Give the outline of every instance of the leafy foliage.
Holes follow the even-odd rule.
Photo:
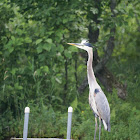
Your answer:
[[[71,105],[74,109],[73,117],[72,138],[76,140],[80,139],[82,140],[93,139],[94,131],[94,116],[88,104],[88,89],[82,96],[77,93],[77,88],[83,79],[86,70],[86,66],[83,58],[78,55],[78,50],[73,47],[68,47],[67,42],[78,42],[82,38],[87,38],[89,25],[91,22],[94,29],[100,29],[100,34],[98,42],[95,45],[99,47],[98,51],[101,57],[104,53],[105,45],[110,35],[108,30],[114,26],[116,26],[115,49],[111,59],[108,64],[109,69],[124,83],[127,83],[128,97],[126,101],[119,100],[114,89],[112,95],[106,93],[111,107],[111,133],[108,133],[102,129],[102,138],[109,139],[107,140],[114,139],[135,140],[140,139],[140,107],[139,102],[140,98],[139,94],[140,80],[139,72],[140,64],[139,60],[140,56],[139,51],[139,44],[140,26],[139,21],[140,17],[139,12],[139,5],[138,1],[119,1],[115,10],[116,17],[112,18],[109,5],[110,5],[109,1],[102,1],[98,7],[100,8],[96,8],[96,2],[91,0],[71,1],[65,0],[61,1],[45,0],[40,1],[34,0],[23,1],[15,0],[8,1],[6,0],[1,0],[0,5],[0,49],[0,112],[0,139],[4,139],[8,137],[22,137],[23,130],[24,108],[28,105],[31,109],[29,125],[29,137],[57,137],[66,138],[67,111],[67,107]],[[98,24],[94,23],[92,19],[94,16],[98,16]]]

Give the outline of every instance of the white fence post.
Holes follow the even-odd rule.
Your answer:
[[[31,108],[27,107],[26,106],[25,111],[24,124],[23,136],[23,140],[27,140],[28,131],[28,127],[29,117],[30,109]]]
[[[67,128],[67,139],[70,139],[71,137],[71,129],[72,119],[72,115],[73,109],[74,108],[70,107],[68,109],[68,115]]]

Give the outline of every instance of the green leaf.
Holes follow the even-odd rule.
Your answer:
[[[63,52],[64,50],[64,46],[63,45],[59,45],[57,48],[57,49],[59,52]]]
[[[98,9],[96,8],[92,8],[94,7],[90,8],[90,11],[94,14],[98,14]]]
[[[9,47],[8,49],[10,54],[11,53],[14,51],[14,47]]]
[[[47,43],[46,42],[43,46],[43,50],[44,49],[48,51],[52,50],[51,49],[51,45]]]
[[[77,96],[71,104],[71,105],[73,108],[74,111],[77,107],[78,103]]]
[[[51,44],[52,43],[52,39],[49,38],[45,40],[47,42]]]
[[[67,58],[72,58],[71,52],[67,50],[66,51],[65,49],[64,54]]]
[[[47,32],[48,35],[50,35],[54,33],[54,31],[51,31]]]
[[[35,75],[40,76],[41,76],[41,70],[39,69],[37,69]]]
[[[26,43],[31,43],[32,41],[32,39],[28,37],[26,37],[25,40]]]
[[[14,42],[15,41],[15,37],[13,36],[11,36],[11,38]]]
[[[44,70],[43,71],[48,73],[49,71],[49,70],[48,66],[44,66],[40,68]]]
[[[38,46],[37,49],[37,53],[41,53],[42,51],[42,46]]]
[[[67,21],[68,23],[68,19],[66,18],[64,18],[63,21],[64,25]]]
[[[13,68],[11,71],[11,74],[14,75],[15,75],[15,74],[18,69],[17,68]]]
[[[20,87],[18,83],[17,83],[15,84],[14,85],[15,89],[22,90],[23,88],[21,85]]]
[[[70,46],[68,49],[69,51],[74,52],[78,52],[78,48],[73,46]]]
[[[41,41],[42,43],[42,39],[38,39],[37,41],[36,39],[36,45],[40,43]]]

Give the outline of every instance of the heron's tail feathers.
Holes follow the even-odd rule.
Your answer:
[[[107,124],[104,120],[102,121],[105,129],[106,130],[110,132],[111,131],[110,120]]]

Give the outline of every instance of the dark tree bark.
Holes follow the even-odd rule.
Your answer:
[[[107,50],[106,48],[105,53],[102,59],[100,59],[98,55],[97,51],[98,50],[94,51],[94,71],[96,76],[108,92],[112,93],[113,87],[117,89],[118,98],[119,96],[121,99],[125,99],[127,94],[126,93],[126,86],[120,83],[106,67],[106,64],[110,58],[112,54],[113,50],[115,46],[114,42],[115,38],[114,36],[116,31],[115,25],[114,27],[110,29],[110,33],[111,35],[108,41],[107,46]],[[89,36],[88,36],[91,43],[93,43],[97,42],[99,34],[99,29],[95,30],[96,31],[92,30],[91,25],[89,25]],[[81,94],[88,85],[87,77],[86,77],[83,82],[78,89],[78,90]],[[117,15],[115,15],[114,10],[116,6],[116,0],[111,0],[111,2],[110,6],[112,14],[112,18],[113,18]],[[94,17],[98,17],[99,16],[94,16],[93,21],[97,23],[98,23],[98,19]]]
[[[68,67],[67,58],[65,56],[65,82],[64,89],[67,90],[68,80]]]
[[[78,89],[78,82],[77,69],[77,59],[75,59],[75,75],[76,85],[76,89]]]

